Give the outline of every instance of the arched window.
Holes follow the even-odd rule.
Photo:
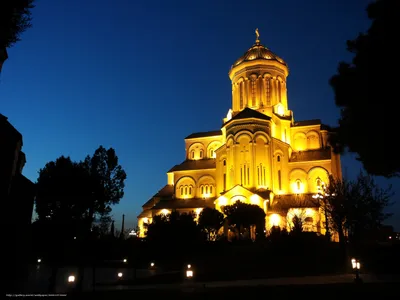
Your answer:
[[[226,166],[226,160],[223,160],[223,166]]]
[[[180,189],[180,194],[183,195],[183,186],[181,186]]]
[[[191,158],[194,159],[195,153],[193,150],[191,153]]]
[[[281,87],[282,89],[281,85],[282,85],[280,80],[278,80],[277,88],[278,90],[278,101],[281,102],[281,94],[282,92]]]
[[[301,190],[301,182],[298,178],[296,181],[296,188],[298,192]]]
[[[204,186],[202,184],[201,189],[201,194],[204,194]]]
[[[277,162],[280,162],[281,159],[279,155],[277,157]]]
[[[185,186],[184,191],[185,191],[185,195],[187,195],[188,190],[187,192],[187,186]]]
[[[204,151],[200,150],[199,155],[200,158],[204,157],[203,156],[203,152]]]
[[[210,194],[212,194],[212,186],[210,186]]]
[[[192,193],[192,188],[193,187],[189,186],[189,195],[193,194]]]
[[[321,180],[319,177],[316,179],[316,183],[317,189],[320,189],[321,187]]]

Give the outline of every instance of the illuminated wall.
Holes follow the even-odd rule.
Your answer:
[[[292,225],[293,214],[301,214],[307,224],[306,230],[323,232],[322,218],[318,209],[305,207],[301,209],[294,207],[285,212],[274,210],[275,196],[313,194],[318,192],[318,186],[328,183],[329,174],[341,179],[340,157],[330,150],[328,142],[328,130],[317,120],[295,122],[293,112],[289,109],[287,95],[287,77],[289,73],[288,66],[283,60],[261,44],[258,38],[255,44],[233,64],[229,72],[232,89],[232,105],[223,121],[222,127],[218,134],[193,134],[185,139],[186,160],[194,163],[192,169],[174,170],[167,173],[169,186],[173,186],[174,193],[172,198],[181,200],[215,198],[214,206],[221,211],[223,206],[232,204],[237,200],[258,205],[267,213],[266,227],[278,226],[289,229]],[[269,194],[263,194],[258,191],[269,191]],[[193,208],[192,211],[199,211],[200,208]],[[160,213],[152,210],[152,215]],[[245,112],[246,117],[239,117]],[[209,168],[211,160],[214,164]]]

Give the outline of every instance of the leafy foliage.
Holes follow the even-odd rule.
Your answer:
[[[223,211],[231,226],[232,224],[240,233],[243,227],[249,229],[251,225],[255,225],[258,236],[263,236],[265,227],[265,212],[257,205],[251,204],[247,204],[240,201],[236,201],[233,205],[228,205],[223,208]]]
[[[210,208],[206,207],[200,212],[199,217],[198,224],[199,228],[207,234],[207,240],[215,240],[216,235],[218,231],[221,227],[223,223],[224,217],[224,215],[216,209],[214,208]]]
[[[22,33],[32,26],[31,21],[31,9],[35,8],[33,4],[34,0],[2,0],[0,3],[0,48],[7,48],[13,46],[16,42],[20,41],[20,37]]]
[[[390,70],[397,70],[400,66],[400,58],[397,52],[397,38],[400,33],[400,2],[393,0],[377,0],[368,6],[367,11],[372,23],[367,33],[360,34],[356,39],[347,42],[347,50],[355,55],[351,63],[340,62],[338,69],[338,73],[331,78],[330,83],[334,90],[336,105],[342,109],[338,127],[334,129],[335,133],[330,136],[330,142],[339,153],[348,150],[356,154],[367,172],[373,175],[380,175],[388,177],[400,175],[400,157],[393,152],[393,139],[397,134],[397,110],[391,108],[396,101],[397,76],[392,76]],[[381,139],[377,142],[371,142],[371,136],[379,136],[383,134],[386,138]]]
[[[77,231],[87,233],[91,227],[96,215],[104,223],[103,230],[109,226],[111,220],[109,214],[111,211],[111,205],[118,204],[123,195],[124,181],[126,178],[126,173],[118,163],[118,158],[112,148],[107,150],[101,145],[95,152],[92,157],[88,157],[82,162],[74,162],[68,157],[61,156],[56,161],[47,163],[39,172],[37,184],[37,194],[35,202],[38,220],[47,224],[67,228],[75,235]]]
[[[184,213],[180,214],[178,211],[174,211],[169,214],[165,215],[158,215],[153,217],[152,223],[147,225],[147,240],[152,243],[169,244],[175,244],[188,243],[195,242],[199,237],[200,232],[195,221],[193,214]]]
[[[324,191],[323,208],[327,214],[331,224],[330,226],[338,233],[340,242],[345,243],[345,234],[347,231],[350,242],[356,242],[362,240],[366,240],[373,237],[381,226],[383,221],[387,219],[391,214],[385,213],[385,208],[390,204],[390,200],[393,195],[391,191],[391,187],[384,189],[378,186],[371,175],[361,172],[355,181],[341,180],[331,177],[330,182]]]

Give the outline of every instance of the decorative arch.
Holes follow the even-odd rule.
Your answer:
[[[293,146],[294,150],[299,151],[303,151],[307,149],[307,138],[305,133],[303,132],[298,132],[293,135]]]
[[[261,76],[264,78],[272,78],[273,77],[271,73],[266,72]]]
[[[306,136],[307,140],[307,149],[319,149],[320,147],[320,137],[318,132],[313,130],[308,132],[307,132]]]
[[[243,130],[236,133],[235,138],[235,142],[237,143],[241,142],[239,141],[245,137],[249,138],[248,139],[248,142],[251,142],[253,138],[253,133],[252,135],[251,131],[245,130]]]
[[[216,158],[216,154],[215,151],[222,145],[220,141],[218,141],[214,140],[209,143],[207,147],[207,153],[206,157],[209,158]]]
[[[325,168],[321,167],[317,166],[319,167],[314,167],[309,170],[307,176],[307,180],[310,192],[315,193],[319,192],[318,186],[317,185],[318,179],[325,185],[329,184],[329,173]]]
[[[193,177],[189,176],[186,176],[182,177],[176,182],[175,187],[175,195],[179,198],[184,199],[189,198],[193,198],[195,195],[196,186],[196,182]]]
[[[198,142],[195,142],[189,146],[188,155],[188,159],[192,160],[196,160],[205,158],[205,147],[202,143]]]
[[[306,193],[308,192],[308,179],[307,181],[308,176],[307,172],[305,170],[298,168],[291,170],[289,174],[289,180],[290,188],[291,192],[295,194]]]
[[[245,196],[241,195],[235,195],[230,198],[230,203],[232,206],[235,202],[240,201],[244,203],[248,203],[248,199]]]
[[[264,141],[265,144],[269,144],[270,142],[270,137],[264,132],[259,131],[255,133],[254,136],[253,140],[256,142],[260,139]]]
[[[214,197],[216,193],[216,185],[214,177],[210,175],[202,175],[198,180],[198,189],[197,193],[199,197],[204,198]]]

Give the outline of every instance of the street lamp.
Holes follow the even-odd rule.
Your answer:
[[[186,278],[188,279],[192,279],[194,274],[193,271],[191,264],[189,264],[187,265],[186,274]]]
[[[75,276],[74,275],[70,275],[69,277],[68,275],[68,283],[74,283],[75,281]]]
[[[117,275],[120,280],[123,276],[123,273],[122,272],[118,272]]]
[[[359,275],[361,266],[361,264],[359,260],[355,258],[352,258],[351,262],[352,266],[353,271],[354,269],[355,275],[355,280],[354,278],[355,283],[361,283],[362,281]]]
[[[127,259],[123,259],[123,262],[126,263],[127,263]]]

